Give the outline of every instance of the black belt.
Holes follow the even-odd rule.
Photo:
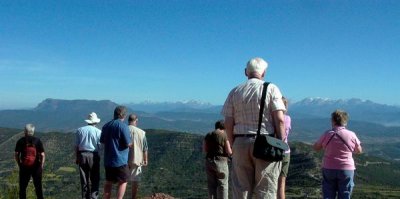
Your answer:
[[[234,134],[235,139],[237,137],[254,137],[258,134]]]

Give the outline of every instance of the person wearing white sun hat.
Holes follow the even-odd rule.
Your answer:
[[[76,132],[76,141],[75,146],[76,158],[76,162],[79,166],[82,193],[81,198],[84,199],[90,199],[97,198],[99,194],[100,168],[100,157],[98,151],[100,146],[100,142],[101,130],[95,126],[101,121],[97,116],[97,115],[94,111],[88,115],[87,119],[83,120],[88,124],[80,128]]]

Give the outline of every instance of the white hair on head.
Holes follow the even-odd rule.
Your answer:
[[[24,128],[25,133],[31,136],[34,135],[35,127],[33,124],[26,124],[25,129]]]
[[[249,71],[250,72],[259,72],[257,73],[261,74],[267,69],[268,65],[268,63],[263,59],[259,57],[255,57],[255,58],[250,59],[247,64],[247,68]]]
[[[248,74],[255,73],[259,73],[257,74],[262,75],[267,68],[268,67],[268,63],[263,59],[259,57],[255,57],[255,58],[250,59],[247,63],[246,69]]]

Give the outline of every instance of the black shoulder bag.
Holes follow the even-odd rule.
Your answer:
[[[280,161],[282,160],[284,156],[284,152],[289,148],[287,144],[280,139],[275,138],[276,134],[270,135],[260,134],[261,124],[263,116],[263,112],[265,104],[266,92],[269,82],[264,82],[261,100],[259,116],[258,128],[253,150],[253,156],[256,158],[271,162],[274,161]]]

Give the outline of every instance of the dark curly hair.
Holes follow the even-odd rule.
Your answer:
[[[225,128],[224,124],[224,120],[218,120],[215,124],[215,129],[217,129],[224,130]]]

